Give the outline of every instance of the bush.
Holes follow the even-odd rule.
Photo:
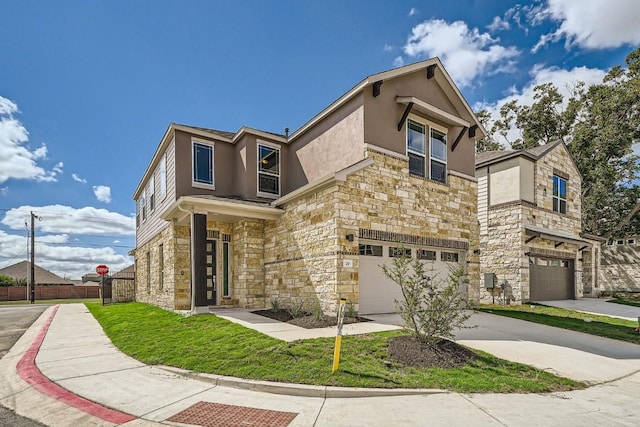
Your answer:
[[[390,266],[385,265],[381,267],[384,274],[400,286],[404,297],[403,301],[396,301],[398,312],[403,320],[403,328],[417,339],[430,346],[434,346],[440,338],[453,339],[453,329],[465,328],[464,323],[471,315],[467,298],[460,293],[459,289],[461,285],[468,282],[465,272],[462,266],[452,269],[446,281],[440,280],[433,270],[427,275],[423,262],[407,255],[401,246],[395,249],[402,255],[394,258]]]
[[[4,287],[17,286],[19,285],[15,279],[10,276],[2,274],[0,274],[0,287]]]

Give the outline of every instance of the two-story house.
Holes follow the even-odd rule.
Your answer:
[[[504,284],[504,293],[507,300],[515,302],[573,299],[582,297],[584,292],[584,281],[589,281],[588,288],[594,287],[597,252],[598,242],[588,236],[581,235],[581,176],[565,144],[559,141],[528,150],[493,151],[476,154],[476,176],[478,180],[478,217],[480,225],[481,272],[495,274],[494,283],[496,288],[487,290],[483,285],[481,300],[491,302],[495,296],[502,296],[503,289],[496,286]],[[490,277],[484,280],[490,284]]]
[[[474,165],[474,139],[484,136],[484,129],[437,58],[372,75],[363,80],[291,134],[276,134],[245,127],[234,133],[174,124],[168,127],[133,196],[137,204],[136,263],[136,299],[171,309],[199,311],[221,304],[248,308],[268,306],[270,299],[319,301],[326,312],[334,312],[338,298],[345,297],[363,313],[394,312],[396,299],[401,295],[399,287],[384,277],[379,266],[392,260],[398,243],[446,279],[450,266],[463,265],[472,281],[465,291],[476,300],[479,296],[478,230],[476,211],[477,190]]]

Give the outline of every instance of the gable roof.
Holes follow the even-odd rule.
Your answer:
[[[464,108],[473,120],[473,124],[477,126],[479,131],[482,135],[486,135],[486,131],[472,110],[468,103],[451,78],[438,57],[434,57],[426,60],[385,71],[368,76],[315,116],[290,135],[288,142],[290,143],[305,132],[362,91],[367,87],[379,81],[395,78],[434,66],[441,72],[435,74],[436,81],[443,87],[448,87],[461,102]]]
[[[545,155],[560,144],[564,143],[560,140],[530,149],[495,151],[489,151],[476,154],[475,163],[476,169],[516,157],[520,156],[528,158],[534,161],[536,161]]]
[[[35,264],[34,268],[35,284],[74,284],[69,280],[65,279]],[[0,268],[0,273],[11,277],[15,279],[28,279],[30,276],[30,269],[31,263],[27,261],[23,261],[1,269]]]

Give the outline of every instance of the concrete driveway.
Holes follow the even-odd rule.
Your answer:
[[[606,299],[584,298],[583,299],[573,300],[568,300],[546,301],[540,302],[540,304],[579,311],[589,313],[605,315],[615,317],[623,318],[628,320],[637,321],[640,316],[640,307],[636,307],[613,303],[609,303]]]
[[[485,313],[474,313],[466,325],[474,328],[458,330],[455,334],[456,341],[463,345],[484,351],[504,359],[530,365],[566,377],[591,384],[601,383],[624,377],[640,370],[640,345],[603,338],[586,334]],[[377,322],[388,324],[398,324],[402,321],[398,315],[387,314],[383,315],[368,315],[367,317]]]

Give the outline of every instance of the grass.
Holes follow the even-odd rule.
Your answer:
[[[121,351],[147,364],[162,364],[200,372],[260,380],[317,385],[394,388],[436,388],[462,392],[535,393],[585,388],[584,384],[556,376],[532,367],[502,360],[486,353],[478,352],[480,358],[464,367],[455,369],[418,369],[395,363],[389,369],[384,363],[391,360],[387,350],[387,339],[401,333],[396,331],[343,337],[339,372],[331,374],[334,338],[311,339],[287,343],[212,315],[200,315],[185,317],[156,307],[138,303],[127,303],[107,306],[87,304],[88,308],[102,326],[108,336]]]
[[[640,298],[636,297],[626,297],[628,298],[622,297],[613,297],[613,299],[606,301],[609,302],[614,303],[631,306],[638,307],[640,307]]]
[[[637,322],[605,316],[583,313],[571,310],[535,304],[535,305],[524,304],[509,306],[487,305],[479,307],[478,310],[504,316],[546,325],[628,342],[640,344],[640,334],[636,333]],[[591,319],[590,323],[584,319]]]
[[[60,304],[81,303],[87,303],[91,304],[96,303],[100,303],[101,300],[99,298],[91,299],[87,299],[80,298],[76,299],[57,299],[39,300],[35,300],[35,304],[50,305]],[[30,303],[29,301],[21,300],[19,301],[0,301],[0,306],[5,305],[29,305]]]

